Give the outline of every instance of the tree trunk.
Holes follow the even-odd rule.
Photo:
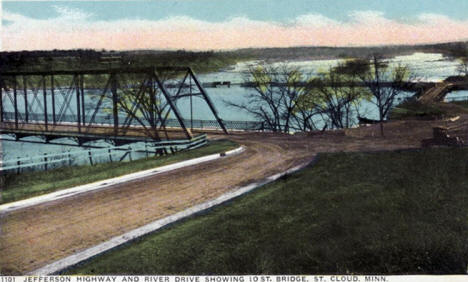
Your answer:
[[[380,129],[381,137],[384,137],[384,124],[383,126],[384,121],[383,119],[383,115],[382,111],[379,111],[380,119]]]

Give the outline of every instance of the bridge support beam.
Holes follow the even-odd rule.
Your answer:
[[[54,83],[54,77],[55,76],[51,75],[50,84],[51,82],[51,89],[52,107],[52,112],[53,124],[56,125],[56,115],[55,100]]]
[[[218,123],[226,135],[227,134],[228,134],[227,130],[224,125],[223,122],[219,116],[215,107],[211,100],[204,89],[201,84],[198,80],[193,71],[191,68],[188,68],[188,71],[191,77],[192,78],[199,89],[203,97],[207,103],[209,107],[216,119]]]
[[[27,80],[26,76],[23,76],[22,83],[23,81],[23,86],[24,100],[25,120],[27,124],[29,121],[28,101],[27,88]]]
[[[17,95],[17,80],[15,75],[13,79],[13,81],[14,105],[15,124],[15,128],[18,129],[18,112]]]
[[[187,138],[190,139],[193,137],[192,135],[187,129],[182,118],[178,109],[174,102],[170,96],[162,83],[159,78],[155,70],[153,68],[152,76],[155,80],[156,81],[158,86],[165,98],[170,107],[174,113],[179,123]]]
[[[79,86],[81,97],[81,111],[82,121],[82,125],[86,125],[86,120],[85,103],[84,86],[84,76],[85,75],[81,74],[79,76]]]
[[[47,98],[46,81],[46,77],[44,76],[42,77],[43,83],[43,94],[44,112],[44,117],[45,129],[48,130],[48,115],[47,102]]]
[[[74,76],[75,81],[76,95],[76,104],[77,118],[77,122],[78,132],[82,133],[81,132],[81,112],[80,101],[81,103],[80,96],[80,89],[79,76],[80,75],[76,74]]]
[[[0,122],[4,123],[4,118],[3,113],[4,115],[3,98],[3,90],[4,86],[3,79],[0,75]]]
[[[113,112],[113,118],[114,132],[114,136],[118,135],[119,122],[118,109],[118,102],[117,83],[116,74],[114,73],[110,75],[111,85],[112,100],[113,106],[112,108]]]

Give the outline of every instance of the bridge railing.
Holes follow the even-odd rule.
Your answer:
[[[130,161],[155,155],[162,155],[174,153],[183,150],[194,149],[204,145],[208,142],[205,134],[196,137],[190,140],[182,140],[166,141],[149,144],[150,143],[140,143],[124,146],[117,146],[95,149],[88,149],[57,153],[46,153],[45,154],[6,160],[0,162],[0,173],[18,173],[29,171],[42,171],[65,166],[82,165],[88,164],[93,165],[98,163]]]
[[[241,121],[223,120],[225,127],[229,130],[263,130],[264,126],[262,122],[254,121]],[[188,128],[199,129],[221,129],[221,128],[217,120],[189,119],[183,119],[183,121]],[[113,120],[111,114],[107,115],[96,115],[93,121],[93,125],[113,125]],[[29,113],[28,122],[43,122],[45,118],[43,114]],[[69,115],[63,115],[57,123],[58,124],[65,122],[76,122],[76,116],[68,114]],[[170,127],[181,127],[177,119],[168,118],[165,123],[165,126]],[[5,121],[15,121],[15,112],[4,112],[3,117]],[[134,120],[131,124],[137,126],[141,124]],[[48,115],[48,121],[52,120],[52,115]],[[21,119],[22,123],[26,123],[26,121]],[[88,124],[91,120],[87,120]]]

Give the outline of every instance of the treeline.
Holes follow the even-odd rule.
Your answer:
[[[197,72],[210,72],[219,70],[240,61],[249,59],[249,57],[243,56],[233,52],[209,51],[197,52],[191,51],[179,50],[177,51],[130,51],[121,53],[122,58],[121,60],[124,65],[149,66],[189,66]]]
[[[468,42],[453,42],[448,43],[421,45],[409,45],[366,47],[302,47],[280,48],[250,48],[231,51],[204,51],[200,52],[181,50],[175,51],[153,50],[119,51],[84,49],[35,51],[0,52],[0,67],[1,71],[42,70],[105,69],[116,67],[174,66],[190,66],[197,72],[207,72],[219,70],[240,61],[253,59],[264,60],[299,60],[333,58],[367,58],[375,54],[380,54],[386,57],[408,54],[415,52],[437,52],[453,58],[468,57]]]
[[[458,58],[465,55],[468,48],[468,41],[466,42],[455,42],[436,44],[414,45],[395,45],[387,46],[365,47],[301,47],[279,48],[265,48],[255,49],[257,48],[242,49],[235,51],[239,56],[252,57],[259,59],[270,60],[318,59],[333,58],[367,58],[375,54],[380,54],[386,57],[391,57],[399,55],[411,54],[415,52],[428,52],[441,53],[447,56]]]
[[[197,72],[204,72],[215,71],[219,69],[236,63],[236,62],[247,58],[231,52],[217,52],[213,51],[197,52],[181,50],[177,51],[160,51],[156,50],[130,51],[114,51],[83,49],[76,49],[74,50],[29,51],[7,52],[0,52],[0,67],[2,71],[24,71],[47,70],[68,70],[91,69],[104,69],[124,67],[131,68],[131,67],[162,66],[188,66],[193,68]]]
[[[430,50],[436,52],[441,52],[450,57],[454,58],[458,58],[467,57],[468,55],[468,42],[450,42],[452,43],[448,43],[433,45],[429,45],[425,47],[429,49]]]

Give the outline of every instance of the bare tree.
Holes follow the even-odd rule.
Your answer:
[[[381,56],[375,55],[368,62],[369,67],[367,68],[363,65],[361,69],[362,71],[358,74],[361,80],[369,91],[373,98],[371,102],[375,104],[378,110],[380,126],[381,136],[384,136],[384,130],[383,123],[385,119],[394,105],[396,99],[399,94],[403,93],[402,87],[406,81],[410,80],[408,66],[398,65],[394,67],[390,67],[389,63],[384,60]]]
[[[332,128],[347,128],[355,124],[361,102],[365,99],[370,101],[376,105],[379,113],[379,120],[381,124],[381,133],[383,137],[383,122],[393,106],[397,96],[403,92],[402,88],[403,84],[409,77],[407,67],[400,66],[392,67],[380,57],[375,56],[370,60],[351,60],[341,63],[315,78],[306,77],[299,68],[294,68],[284,64],[277,67],[269,65],[260,65],[250,69],[246,81],[251,85],[253,90],[249,95],[247,103],[237,104],[230,102],[225,102],[229,105],[247,111],[264,123],[273,131],[288,132],[292,129],[303,131],[318,129],[313,118],[319,117]]]
[[[359,81],[355,65],[350,61],[344,63],[340,63],[335,67],[330,67],[329,71],[321,74],[319,77],[311,81],[308,95],[313,96],[316,103],[315,107],[322,115],[332,128],[348,128],[354,125],[359,112],[359,106],[361,101],[369,96],[368,92],[359,87]]]
[[[273,131],[288,132],[292,129],[299,131],[306,131],[317,130],[318,120],[325,123],[325,127],[336,128],[347,128],[355,124],[359,104],[362,99],[371,95],[359,86],[360,80],[354,68],[341,63],[337,67],[331,68],[317,77],[306,77],[300,69],[284,64],[277,67],[270,65],[260,65],[250,69],[245,81],[251,85],[253,90],[249,95],[247,103],[241,104],[225,102],[229,105],[247,111],[264,123]]]
[[[312,118],[316,113],[313,108],[309,108],[310,103],[304,97],[307,93],[306,83],[303,73],[297,68],[285,64],[279,66],[267,65],[260,65],[250,68],[247,75],[244,80],[251,86],[253,91],[249,94],[247,103],[238,104],[225,101],[228,106],[235,107],[248,112],[261,121],[265,123],[267,128],[276,132],[288,132],[292,129],[299,130],[311,130],[316,129]]]

